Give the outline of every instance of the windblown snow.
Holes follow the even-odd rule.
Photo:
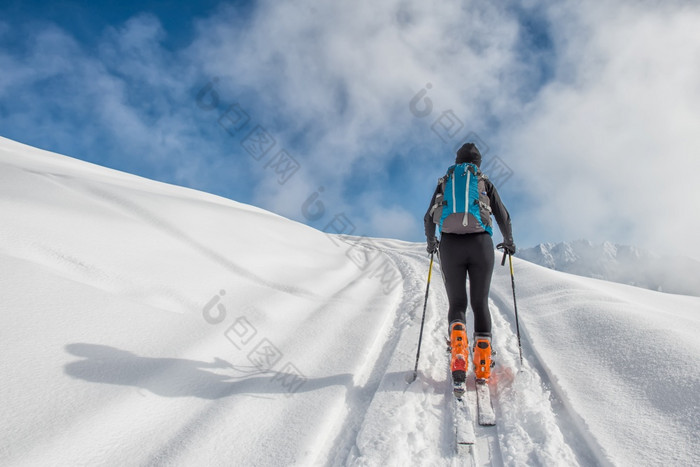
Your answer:
[[[477,441],[471,453],[456,453],[445,347],[447,302],[437,263],[432,277],[418,377],[410,386],[406,381],[414,365],[429,262],[423,245],[385,239],[364,239],[328,234],[259,209],[189,189],[162,184],[0,139],[0,312],[1,345],[0,465],[357,465],[700,465],[700,298],[667,294],[553,271],[513,258],[524,361],[520,365],[509,270],[497,265],[491,296],[497,364],[491,384],[498,425],[476,428]],[[474,406],[473,385],[466,401]]]

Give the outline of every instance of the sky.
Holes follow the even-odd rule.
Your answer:
[[[483,169],[491,177],[512,216],[515,241],[519,247],[584,238],[597,242],[608,241],[697,257],[699,185],[700,120],[700,3],[676,1],[488,1],[362,0],[217,1],[55,2],[5,0],[0,6],[0,136],[148,178],[198,189],[257,206],[329,232],[423,241],[422,219],[438,178],[454,160],[454,151],[464,141],[475,141],[484,155]]]

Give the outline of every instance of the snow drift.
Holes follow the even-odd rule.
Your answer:
[[[477,427],[477,443],[469,459],[456,458],[444,344],[446,299],[438,270],[432,278],[419,378],[410,386],[404,378],[413,368],[428,262],[423,245],[383,239],[362,239],[330,235],[253,207],[192,190],[158,183],[0,139],[0,326],[2,330],[0,464],[13,465],[452,465],[464,460],[481,465],[691,465],[700,463],[697,439],[700,426],[699,298],[664,294],[548,270],[516,259],[515,266],[525,361],[520,368],[508,272],[497,266],[491,296],[497,364],[492,382],[498,421],[496,428]]]

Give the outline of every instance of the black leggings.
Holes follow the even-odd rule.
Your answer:
[[[448,323],[458,320],[466,323],[466,311],[468,303],[466,281],[469,276],[471,305],[474,313],[474,334],[491,334],[491,319],[488,304],[488,298],[494,263],[494,249],[491,237],[488,233],[468,234],[456,234],[442,233],[439,248],[439,254],[443,276],[449,301]]]

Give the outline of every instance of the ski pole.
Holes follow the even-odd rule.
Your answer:
[[[415,364],[414,370],[412,376],[408,382],[411,383],[417,378],[417,371],[420,354],[424,324],[427,306],[428,297],[431,278],[433,261],[434,253],[431,253],[430,257],[430,261],[429,270],[426,288],[424,304],[422,317],[419,337],[418,346]]]
[[[504,252],[502,260],[501,265],[505,264],[506,255],[508,256],[510,269],[511,280],[513,296],[515,317],[516,321],[516,331],[518,342],[521,367],[523,362],[521,340],[520,336],[518,314],[516,298],[515,289],[514,272],[513,270],[512,255],[508,254],[504,249]]]

